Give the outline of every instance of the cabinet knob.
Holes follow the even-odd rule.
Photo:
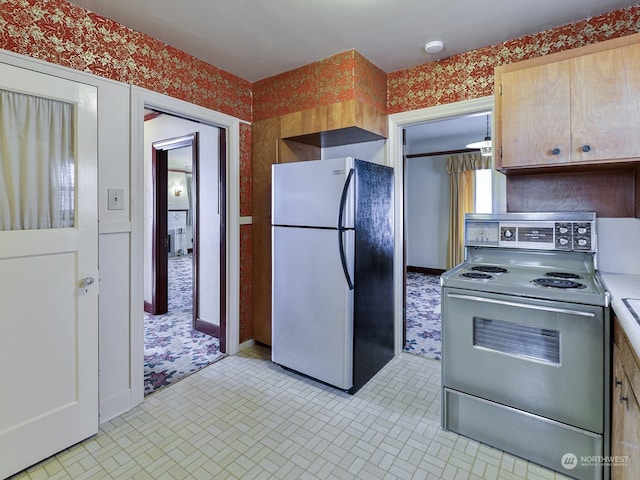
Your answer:
[[[552,149],[551,153],[555,156],[559,155],[561,152],[561,151],[558,147]]]
[[[620,403],[627,402],[628,404],[628,396],[624,396],[621,394],[620,393],[619,399]]]
[[[615,385],[616,387],[622,385],[622,381],[617,379],[617,376],[615,379]]]
[[[591,149],[590,145],[586,144],[582,146],[581,150],[586,153],[590,151]]]

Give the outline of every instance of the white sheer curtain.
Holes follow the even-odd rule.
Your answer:
[[[74,227],[75,158],[74,153],[73,105],[60,101],[0,90],[0,231]]]

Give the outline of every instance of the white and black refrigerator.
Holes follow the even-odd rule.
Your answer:
[[[390,167],[347,157],[272,165],[272,360],[279,365],[353,394],[371,379],[394,355],[393,261],[394,247],[393,204],[393,171]]]

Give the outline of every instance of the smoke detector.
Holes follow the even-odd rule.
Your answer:
[[[433,54],[438,53],[442,51],[444,47],[444,45],[442,41],[431,41],[427,43],[426,43],[424,47],[425,52],[431,54]]]

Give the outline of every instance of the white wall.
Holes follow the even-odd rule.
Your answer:
[[[439,269],[446,269],[447,247],[449,216],[449,176],[446,171],[446,156],[436,156],[407,159],[405,178],[405,221],[407,264],[409,266]]]
[[[198,204],[200,219],[200,240],[198,278],[200,292],[199,301],[199,318],[219,326],[220,296],[220,258],[219,254],[220,236],[220,218],[218,210],[218,175],[219,129],[215,127],[167,115],[163,115],[145,122],[144,133],[144,213],[144,298],[148,303],[151,298],[151,284],[153,203],[152,156],[152,143],[199,132],[199,169],[197,174],[200,185],[200,196]],[[173,192],[169,191],[169,197]]]
[[[386,159],[386,140],[376,140],[376,141],[322,148],[321,158],[325,159],[345,157],[351,157],[380,164],[387,164]]]
[[[168,202],[167,204],[168,210],[189,210],[189,200],[186,183],[186,175],[184,172],[168,171]],[[175,190],[177,189],[181,191],[179,196],[175,196]]]
[[[99,392],[101,421],[105,421],[127,411],[131,406],[132,384],[130,377],[131,356],[131,328],[130,262],[131,242],[130,188],[130,89],[128,85],[104,80],[91,76],[92,81],[98,86],[98,135],[99,221],[99,259],[100,281],[99,314]],[[124,189],[124,208],[120,210],[107,210],[107,192],[109,188]]]
[[[634,218],[598,218],[596,225],[598,248],[598,269],[603,272],[629,274],[640,275],[640,252],[638,248],[638,240],[640,236],[640,219]]]

